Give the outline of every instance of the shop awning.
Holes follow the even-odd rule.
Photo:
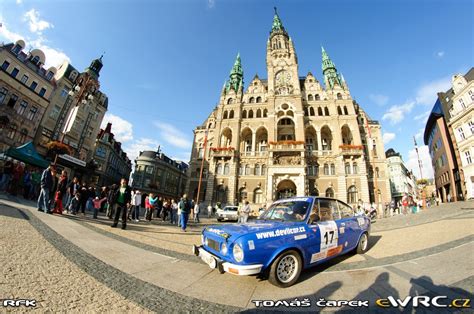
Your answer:
[[[46,168],[49,166],[49,162],[39,155],[34,146],[32,142],[29,142],[21,146],[14,148],[13,147],[7,150],[5,154],[8,156],[28,164],[44,168]]]

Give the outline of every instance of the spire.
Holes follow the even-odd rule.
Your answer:
[[[102,57],[103,59],[103,54],[99,57],[101,58],[95,59],[93,60],[90,65],[85,71],[92,75],[97,79],[98,78],[100,74],[100,70],[101,70],[103,66]]]
[[[243,72],[242,68],[241,63],[240,53],[238,53],[236,59],[232,68],[229,75],[230,79],[229,80],[226,84],[226,91],[228,91],[232,89],[237,92],[239,92],[242,88],[243,90]]]
[[[326,88],[334,88],[334,85],[338,85],[344,88],[340,75],[337,72],[335,65],[329,57],[323,46],[321,46],[322,52],[322,69],[324,77],[325,78]]]
[[[273,21],[272,28],[272,32],[279,30],[285,31],[283,30],[285,30],[281,21],[279,17],[277,12],[277,8],[275,6],[274,8],[274,12],[275,10]]]

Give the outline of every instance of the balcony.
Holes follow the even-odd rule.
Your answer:
[[[240,156],[243,157],[265,157],[269,154],[268,153],[267,151],[247,151],[243,152],[240,152]]]
[[[216,157],[234,157],[238,154],[237,153],[233,147],[218,147],[214,148],[211,148],[211,156]]]
[[[308,157],[312,157],[312,156],[316,157],[329,156],[333,155],[333,151],[331,150],[307,150],[306,152],[306,156]]]
[[[344,144],[339,146],[340,150],[341,148],[341,153],[344,155],[362,155],[364,147],[361,145],[354,145]]]
[[[276,142],[269,142],[270,146],[269,150],[274,152],[285,151],[304,151],[305,149],[305,143],[302,141],[280,141]]]

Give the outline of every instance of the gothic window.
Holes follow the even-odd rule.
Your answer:
[[[333,198],[334,196],[334,190],[332,188],[328,188],[325,193],[325,196],[328,197]]]
[[[320,100],[320,95],[318,94],[315,95],[315,100]]]
[[[263,102],[262,101],[262,99],[260,96],[256,98],[256,102],[259,103]]]
[[[230,171],[230,167],[229,163],[225,163],[224,168],[224,175],[229,175]]]
[[[325,116],[329,116],[329,111],[327,107],[325,107],[324,110]]]
[[[357,188],[354,186],[350,186],[348,190],[348,195],[347,200],[348,198],[348,203],[353,204],[357,203],[357,198],[358,200],[357,193]]]
[[[323,112],[321,107],[318,107],[318,116],[323,116]]]
[[[340,106],[338,106],[337,109],[338,115],[342,115],[342,112]]]
[[[350,168],[351,170],[350,164],[351,163],[347,162],[345,164],[345,174],[348,175],[351,173]]]
[[[268,114],[268,113],[267,109],[264,109],[263,112],[263,117],[266,118]]]
[[[348,115],[348,110],[346,106],[344,106],[344,114],[347,115]]]
[[[314,95],[310,94],[308,96],[308,101],[313,101],[313,96]]]
[[[242,114],[242,118],[245,119],[247,118],[247,111],[245,110],[243,110]]]
[[[234,117],[234,112],[232,109],[229,114],[229,119],[233,119]]]
[[[227,100],[227,104],[232,104],[233,103],[233,99],[231,98],[230,98]]]
[[[261,109],[257,109],[256,114],[256,118],[261,118]]]
[[[324,166],[323,170],[324,168],[324,175],[329,175],[329,165],[325,163]]]
[[[337,93],[337,98],[338,100],[342,100],[342,94],[341,93]]]
[[[254,97],[250,97],[249,99],[249,103],[254,103],[255,102],[255,98]]]
[[[315,112],[313,107],[309,107],[309,115],[311,116],[315,116]]]
[[[224,110],[223,119],[227,119],[228,117],[228,113],[229,112],[225,111]]]
[[[248,118],[253,118],[253,110],[249,110],[248,114]]]

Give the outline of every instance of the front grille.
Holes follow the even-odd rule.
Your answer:
[[[216,241],[211,239],[208,239],[208,246],[214,250],[218,252],[219,252],[220,249],[219,242]]]

